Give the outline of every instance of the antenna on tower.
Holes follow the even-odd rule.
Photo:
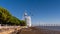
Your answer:
[[[22,20],[24,20],[24,16],[27,16],[27,10],[24,10],[23,17],[22,15]]]
[[[31,10],[32,9],[30,9],[29,13],[31,17],[34,16]]]
[[[27,11],[26,13],[27,9],[26,11],[25,9],[24,16],[27,16]]]

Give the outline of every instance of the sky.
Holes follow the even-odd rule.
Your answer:
[[[32,21],[32,25],[46,24],[60,24],[60,0],[0,0],[0,6],[6,8],[8,10],[9,10],[10,13],[14,16],[20,19],[20,21],[23,17],[23,15],[25,11],[25,9],[29,16],[30,14]]]

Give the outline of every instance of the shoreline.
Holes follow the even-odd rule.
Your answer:
[[[23,28],[16,33],[19,34],[60,34],[60,31],[56,31],[45,29],[40,29],[42,28],[39,29],[35,27],[32,27],[28,28]]]
[[[8,29],[4,28],[1,30],[6,30],[4,32],[0,32],[0,34],[56,34],[60,34],[60,31],[56,31],[47,29],[38,28],[36,27],[32,27],[26,28],[26,26],[18,26],[20,27],[12,28],[6,28]],[[7,32],[8,32],[9,33],[7,33]]]

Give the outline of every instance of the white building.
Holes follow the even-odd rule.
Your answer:
[[[31,17],[26,14],[28,13],[24,13],[24,19],[26,23],[27,27],[31,27]]]

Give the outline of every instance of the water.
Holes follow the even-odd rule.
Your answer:
[[[51,30],[60,31],[60,26],[37,26],[37,28],[39,28]]]

